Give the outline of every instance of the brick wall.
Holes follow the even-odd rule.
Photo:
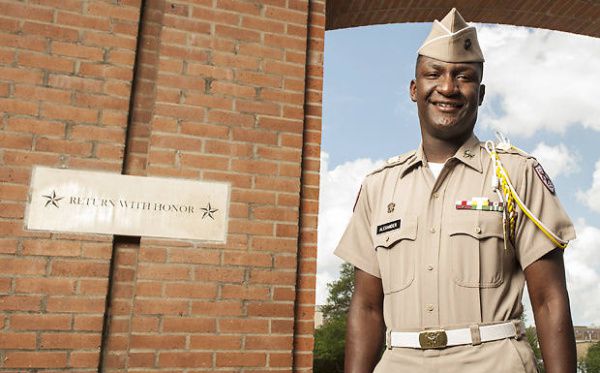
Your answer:
[[[39,233],[23,230],[23,218],[31,169],[35,165],[82,169],[107,170],[117,172],[121,170],[139,15],[139,1],[122,1],[116,6],[112,2],[60,0],[0,1],[0,314],[0,370],[35,368],[77,369],[95,371],[98,364],[110,257],[112,248],[111,237],[102,236]]]
[[[326,0],[0,0],[0,370],[10,372],[121,372],[132,371],[181,372],[311,372],[315,286],[323,50],[325,23],[331,28],[396,20],[422,20],[447,9],[450,2],[413,6],[404,1],[391,2],[327,1],[328,21],[325,17]],[[23,218],[32,165],[108,171],[118,173],[231,182],[232,198],[227,245],[209,245],[191,241],[35,232],[23,230]],[[539,10],[526,2],[489,2],[466,6],[480,20],[500,19],[489,9],[500,9],[518,24],[550,25],[595,35],[598,17],[584,24],[564,21],[572,14],[598,15],[598,6],[588,1],[567,1]]]

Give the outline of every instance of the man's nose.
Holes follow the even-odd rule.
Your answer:
[[[450,96],[456,93],[457,89],[457,85],[455,80],[452,76],[448,75],[445,75],[440,78],[439,83],[437,86],[437,91],[441,94],[445,96]]]

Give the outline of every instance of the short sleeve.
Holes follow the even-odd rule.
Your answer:
[[[371,209],[369,205],[368,191],[365,183],[362,184],[351,219],[334,253],[338,257],[360,269],[376,277],[381,277],[371,234]]]
[[[575,230],[570,219],[557,196],[554,185],[539,163],[534,159],[527,159],[524,163],[519,186],[516,186],[519,196],[530,211],[552,232],[566,242],[575,238]],[[522,268],[524,269],[557,247],[534,222],[518,209],[519,213],[517,224],[515,240],[516,254]]]

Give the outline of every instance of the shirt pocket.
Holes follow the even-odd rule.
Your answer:
[[[450,238],[450,254],[452,265],[452,275],[456,284],[463,287],[482,288],[498,287],[504,280],[504,250],[502,220],[492,217],[483,217],[479,219],[457,220],[447,224]]]
[[[382,282],[383,292],[387,294],[398,292],[407,288],[413,282],[415,273],[416,249],[416,241],[418,226],[416,218],[401,219],[400,229],[398,229],[376,235],[374,240],[375,244]]]

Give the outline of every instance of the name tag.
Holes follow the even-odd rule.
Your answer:
[[[379,234],[383,233],[397,229],[399,229],[401,224],[401,219],[390,222],[377,226],[377,234]]]

